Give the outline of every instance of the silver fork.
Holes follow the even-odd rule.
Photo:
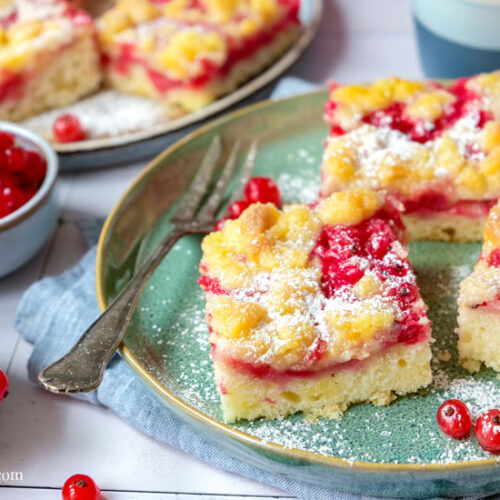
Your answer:
[[[219,176],[216,175],[216,167],[222,151],[221,140],[217,135],[212,141],[188,189],[171,218],[172,230],[155,249],[126,286],[104,312],[89,328],[66,355],[39,373],[38,380],[46,390],[56,393],[73,393],[88,392],[98,387],[102,381],[105,369],[110,359],[122,341],[136,305],[147,282],[174,244],[183,236],[189,234],[205,234],[211,231],[216,221],[217,214],[222,207],[228,185],[234,173],[241,141],[235,142]],[[257,142],[252,141],[245,162],[241,170],[239,182],[229,201],[230,204],[241,197],[246,183],[251,175],[257,151]]]

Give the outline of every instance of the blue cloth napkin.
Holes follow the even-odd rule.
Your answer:
[[[150,391],[121,357],[115,355],[108,366],[101,386],[92,393],[74,396],[94,404],[99,404],[109,408],[130,424],[157,440],[184,451],[218,468],[282,489],[297,497],[308,500],[356,500],[372,498],[352,495],[297,481],[280,474],[274,474],[250,465],[231,456],[174,416]],[[85,330],[100,313],[95,293],[95,274],[96,244],[102,224],[99,220],[79,222],[79,229],[91,248],[78,265],[58,277],[44,279],[32,285],[25,294],[18,309],[15,325],[16,330],[34,347],[28,363],[29,378],[36,383],[38,372],[59,358],[71,348]],[[311,84],[292,78],[288,78],[279,83],[272,95],[283,97],[314,88]]]

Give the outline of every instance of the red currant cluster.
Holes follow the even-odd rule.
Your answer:
[[[57,117],[53,124],[53,133],[56,140],[61,143],[69,143],[83,140],[86,137],[78,117],[69,113],[68,114],[64,114]]]
[[[455,439],[462,439],[468,435],[472,427],[472,419],[470,411],[465,403],[456,399],[451,399],[443,403],[439,408],[437,414],[438,425],[444,433]],[[477,420],[474,427],[474,431],[479,444],[484,450],[493,454],[500,454],[500,409],[491,409],[480,416]]]
[[[13,134],[5,132],[0,132],[0,218],[8,215],[18,209],[33,197],[41,185],[46,174],[46,161],[40,154],[35,151],[21,147],[17,142]]]
[[[399,304],[401,311],[401,318],[398,322],[398,334],[394,341],[411,344],[422,340],[427,335],[419,313],[410,307],[418,296],[417,283],[413,280],[409,261],[399,256],[393,245],[397,238],[397,234],[402,228],[401,221],[393,206],[389,205],[381,209],[371,218],[353,226],[326,226],[322,230],[311,255],[319,261],[322,271],[321,289],[327,298],[334,297],[343,291],[346,286],[353,286],[369,271],[377,275],[380,280],[387,284],[382,294]]]
[[[216,223],[214,230],[217,231],[221,230],[227,220],[236,219],[242,214],[244,210],[254,203],[271,203],[278,207],[281,205],[281,196],[278,185],[271,179],[266,177],[252,177],[247,183],[244,190],[245,199],[232,202],[228,208],[227,215]]]

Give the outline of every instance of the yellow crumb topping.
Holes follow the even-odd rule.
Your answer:
[[[148,31],[157,31],[157,49],[159,53],[165,48],[166,32],[164,28],[156,28],[152,22],[156,20],[185,23],[202,23],[204,28],[197,27],[199,32],[207,31],[206,22],[214,25],[218,28],[212,30],[212,34],[220,34],[223,38],[227,35],[231,37],[245,37],[254,35],[258,30],[267,29],[282,18],[286,10],[278,0],[201,0],[203,7],[194,5],[188,0],[171,0],[162,5],[156,3],[149,0],[118,0],[115,6],[104,13],[99,19],[98,26],[101,41],[106,45],[112,47],[118,34],[121,41],[125,38],[130,42],[139,43],[137,29],[140,24],[141,36]],[[203,50],[198,46],[199,40],[192,39],[193,45],[192,50]],[[177,28],[182,32],[182,25]]]
[[[393,313],[388,310],[375,310],[367,307],[363,309],[360,305],[354,313],[351,311],[340,311],[336,310],[328,311],[326,318],[329,325],[336,334],[347,340],[354,340],[358,342],[366,342],[373,338],[374,335],[389,330],[395,319]]]
[[[211,270],[211,274],[219,278],[225,286],[232,288],[241,286],[253,275],[264,270],[268,271],[284,263],[289,268],[304,267],[308,260],[311,244],[309,240],[314,240],[319,228],[319,222],[313,213],[303,206],[297,205],[288,207],[281,213],[272,204],[254,204],[244,211],[238,220],[227,221],[222,231],[210,234],[203,241],[202,247],[205,261]]]
[[[435,147],[436,157],[436,164],[445,169],[452,175],[458,174],[466,165],[466,160],[459,150],[457,143],[448,134],[444,134],[437,143]]]
[[[471,78],[467,83],[466,86],[471,89],[481,94],[486,95],[496,94],[500,93],[500,73],[495,71],[490,73],[484,73]]]
[[[56,2],[52,3],[48,2],[40,8],[27,2],[20,5],[15,2],[10,2],[12,9],[11,14],[16,16],[14,21],[5,27],[0,27],[0,67],[15,72],[28,69],[39,55],[70,45],[83,36],[92,36],[94,27],[91,23],[76,24],[68,17],[64,15],[65,4]]]
[[[41,19],[34,19],[32,20],[13,24],[6,32],[7,40],[11,43],[18,43],[23,41],[32,39],[38,36],[42,32],[44,24]]]
[[[386,80],[379,80],[367,85],[348,85],[335,88],[330,95],[331,100],[337,104],[336,113],[336,117],[348,127],[360,116],[368,114],[369,112],[389,106],[393,101],[407,101],[417,93],[426,87],[423,82],[417,82],[407,81],[394,77]]]
[[[216,352],[224,352],[232,358],[254,363],[269,363],[277,370],[306,369],[310,359],[317,360],[316,350],[321,350],[321,363],[327,364],[352,359],[363,359],[379,346],[378,334],[384,334],[391,329],[396,319],[398,305],[384,294],[384,288],[390,285],[368,271],[356,284],[338,296],[327,298],[322,290],[320,265],[310,256],[324,225],[351,225],[373,216],[385,202],[382,195],[364,187],[334,194],[314,206],[296,205],[285,206],[281,211],[270,204],[254,204],[247,208],[238,219],[227,221],[222,229],[205,237],[202,244],[203,255],[202,268],[227,291],[228,295],[207,294],[207,316],[212,328],[211,341],[217,344]]]
[[[161,11],[159,7],[153,3],[152,3],[147,0],[119,0],[116,6],[116,11],[124,13],[132,23],[136,25],[138,24],[147,22],[157,18],[161,15]]]
[[[341,137],[328,142],[325,152],[325,159],[322,167],[327,171],[329,175],[335,183],[341,186],[345,185],[355,180],[356,176],[357,160],[355,152],[352,147],[346,144],[347,141]]]
[[[317,209],[317,213],[321,221],[326,224],[337,225],[353,225],[357,224],[363,220],[372,216],[383,205],[383,197],[374,191],[364,188],[360,188],[335,193],[325,200],[320,201]]]
[[[385,131],[371,125],[363,125],[358,129],[347,134],[329,139],[324,155],[322,168],[328,187],[328,192],[352,188],[356,186],[383,189],[410,199],[425,188],[436,191],[446,189],[447,195],[452,199],[489,199],[497,197],[500,190],[500,144],[495,146],[496,141],[500,140],[500,128],[495,121],[478,134],[486,151],[476,156],[464,156],[463,148],[451,131],[447,131],[435,140],[423,145],[413,141],[397,131]]]
[[[173,36],[168,45],[156,56],[156,60],[161,68],[165,70],[175,78],[184,79],[198,72],[200,68],[195,64],[201,65],[202,61],[215,60],[220,64],[226,57],[226,53],[227,49],[225,41],[218,33],[212,32],[201,32],[195,29],[178,32]]]
[[[491,244],[495,247],[500,247],[500,204],[498,204],[491,209],[487,220],[485,226],[484,235],[485,241]]]
[[[486,152],[490,152],[500,145],[500,121],[490,121],[485,124],[480,139],[480,144],[482,149]]]
[[[99,20],[99,34],[101,41],[106,42],[112,41],[114,35],[132,26],[132,20],[126,11],[116,8],[109,10],[103,14]]]
[[[434,122],[442,113],[446,106],[454,100],[453,96],[447,92],[442,90],[430,90],[420,94],[410,103],[406,109],[408,116],[414,119],[419,119],[431,122]]]
[[[192,78],[206,71],[207,63],[211,63],[216,67],[221,67],[225,63],[230,44],[238,47],[246,37],[251,37],[260,31],[264,31],[281,20],[288,10],[277,0],[200,0],[203,5],[197,5],[188,0],[171,0],[161,5],[150,0],[119,0],[116,5],[101,16],[97,25],[102,46],[114,57],[122,44],[130,44],[137,56],[150,62],[157,71],[164,72],[173,80],[184,80]],[[190,95],[179,104],[188,110],[195,110],[212,101],[214,97],[213,93],[199,93],[192,99]],[[148,95],[145,90],[137,93]]]
[[[369,274],[365,274],[353,287],[354,293],[360,298],[368,298],[380,292],[383,286],[381,280],[374,275]]]
[[[209,17],[217,21],[222,22],[226,22],[230,20],[234,15],[238,9],[240,2],[237,0],[204,0],[205,5],[206,5]]]
[[[211,322],[212,328],[225,337],[230,338],[245,336],[253,329],[267,318],[267,311],[260,305],[253,303],[237,301],[228,296],[220,295],[213,299],[207,312],[211,317]]]

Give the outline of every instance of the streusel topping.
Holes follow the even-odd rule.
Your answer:
[[[500,71],[467,79],[458,79],[448,89],[432,82],[414,82],[393,78],[366,85],[333,86],[325,112],[326,121],[331,125],[331,135],[324,156],[324,194],[354,186],[365,186],[374,189],[384,189],[407,201],[417,201],[421,195],[438,194],[442,202],[437,204],[450,206],[461,200],[487,201],[498,198],[500,191],[500,83]]]
[[[359,361],[395,342],[417,342],[428,337],[428,322],[408,260],[407,252],[395,236],[399,230],[381,195],[368,189],[356,189],[335,194],[314,206],[290,205],[281,212],[271,205],[252,204],[237,220],[227,222],[222,230],[211,234],[204,239],[202,268],[210,279],[201,281],[208,293],[207,310],[213,335],[217,335],[217,352],[248,363],[270,365],[277,371],[319,370],[333,364]]]
[[[13,71],[17,71],[29,65],[39,51],[44,50],[53,50],[74,39],[77,32],[82,29],[92,29],[92,21],[86,12],[71,8],[67,2],[56,0],[4,0],[0,6],[0,66]]]
[[[201,74],[211,67],[220,67],[226,62],[230,48],[239,45],[244,40],[270,28],[285,17],[289,10],[285,3],[274,0],[246,0],[242,1],[212,0],[173,0],[166,2],[147,0],[119,0],[115,7],[106,12],[99,20],[98,25],[101,41],[104,47],[113,49],[114,45],[127,46],[133,51],[134,57],[145,58],[161,71],[165,71],[172,79],[186,79]]]

